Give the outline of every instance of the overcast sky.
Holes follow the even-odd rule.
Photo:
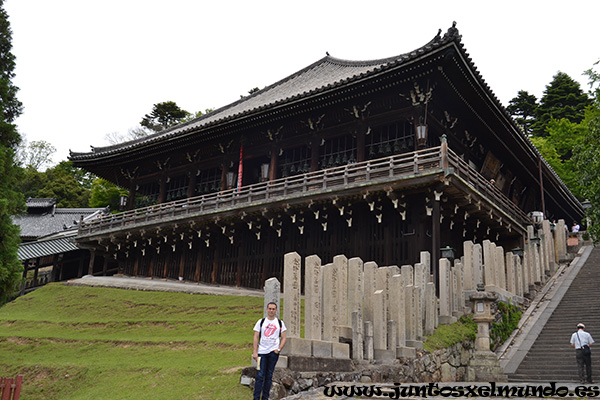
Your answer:
[[[17,59],[15,84],[20,88],[18,98],[24,105],[24,112],[17,122],[20,132],[28,141],[45,140],[57,147],[54,162],[66,160],[70,151],[87,152],[93,146],[108,146],[105,135],[113,132],[124,133],[136,126],[156,102],[173,101],[189,112],[221,107],[234,101],[254,87],[262,88],[295,72],[325,56],[326,51],[338,58],[353,60],[385,58],[414,50],[431,40],[440,28],[445,32],[456,21],[463,43],[486,82],[505,106],[522,89],[540,98],[556,72],[562,71],[581,83],[584,90],[588,90],[587,79],[581,74],[600,58],[599,31],[600,1],[596,0],[443,1],[311,0],[293,1],[102,0],[4,0],[13,33],[13,53]]]

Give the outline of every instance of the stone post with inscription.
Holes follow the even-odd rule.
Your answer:
[[[278,279],[274,277],[265,280],[264,291],[264,297],[263,318],[267,318],[267,313],[266,311],[268,303],[274,302],[277,306],[277,317],[280,318],[280,313],[281,285]]]
[[[321,260],[317,255],[312,255],[305,258],[305,339],[322,340],[322,291]]]
[[[284,302],[283,319],[287,325],[287,337],[300,338],[301,314],[301,258],[298,253],[293,252],[285,254],[284,259]]]

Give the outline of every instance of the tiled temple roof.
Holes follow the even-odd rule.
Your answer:
[[[54,212],[50,211],[45,213],[31,214],[24,214],[13,217],[13,223],[20,227],[22,240],[27,241],[34,240],[41,237],[65,230],[74,226],[78,223],[81,218],[88,219],[105,211],[105,208],[56,208]]]
[[[445,35],[441,36],[441,30],[429,43],[414,51],[396,56],[382,59],[366,61],[352,61],[335,58],[328,55],[303,69],[279,81],[235,102],[193,120],[142,138],[106,147],[92,147],[92,152],[86,153],[79,153],[71,152],[69,159],[74,160],[92,159],[97,156],[118,153],[122,151],[169,139],[173,137],[238,118],[315,95],[350,83],[354,81],[368,77],[382,71],[410,62],[435,49],[452,42],[460,43],[460,36],[454,24]]]

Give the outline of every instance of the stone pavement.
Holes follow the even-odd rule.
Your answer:
[[[137,278],[121,276],[96,276],[86,275],[84,277],[67,281],[66,284],[76,286],[92,286],[147,291],[156,291],[177,292],[195,294],[229,295],[236,296],[242,296],[263,297],[264,294],[262,290],[231,287],[181,281],[161,279],[141,278]]]

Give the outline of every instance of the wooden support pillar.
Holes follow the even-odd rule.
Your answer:
[[[243,254],[242,247],[240,247],[238,251],[238,255],[236,265],[237,263],[236,274],[236,287],[241,287],[242,273],[244,264],[246,260],[244,256],[243,258],[242,252]]]
[[[273,147],[271,150],[270,164],[269,171],[269,180],[272,181],[276,179],[277,179],[278,157],[278,151],[276,147]]]
[[[366,145],[366,138],[364,126],[362,124],[358,125],[360,126],[359,130],[357,134],[357,162],[361,162],[365,161]]]
[[[436,295],[440,296],[439,295],[439,264],[441,240],[440,217],[440,201],[435,199],[433,200],[432,221],[432,242],[431,265],[433,276],[434,283],[436,288]]]
[[[149,264],[148,275],[150,278],[154,278],[153,277],[154,257],[149,255],[148,257],[149,261],[148,260]],[[150,249],[151,248],[148,248],[148,252]]]
[[[312,141],[311,144],[311,160],[310,171],[313,172],[318,170],[319,152],[320,143],[319,141],[320,139],[315,137]]]
[[[168,257],[165,257],[165,260],[163,269],[162,278],[165,279],[167,278],[168,270]]]
[[[202,252],[200,251],[196,251],[196,265],[194,279],[195,282],[199,282],[200,281],[200,277],[202,265],[202,260],[203,262],[202,256]]]
[[[107,275],[108,265],[109,258],[105,254],[103,258],[103,267],[102,276],[106,276]]]
[[[221,166],[221,185],[220,190],[222,191],[227,189],[227,173],[228,169],[226,165],[226,161],[224,161],[224,162]]]
[[[137,276],[139,267],[140,258],[140,254],[138,253],[135,258],[134,262],[133,271],[133,276]]]
[[[165,202],[166,201],[167,183],[166,184],[167,177],[168,176],[164,175],[160,177],[159,182],[159,196],[158,203],[161,204]]]
[[[26,259],[28,260],[24,260],[23,265],[23,271],[22,278],[23,278],[21,286],[20,295],[22,296],[24,293],[26,286],[26,281],[29,263],[30,261],[30,259]]]
[[[190,171],[189,173],[188,188],[187,197],[190,198],[195,196],[196,194],[195,189],[197,182],[197,173],[193,171]]]
[[[38,257],[35,262],[34,276],[33,281],[33,285],[34,287],[38,286],[38,280],[39,266],[41,259]]]
[[[220,256],[219,252],[218,247],[216,248],[215,248],[213,264],[212,272],[211,277],[211,282],[212,284],[216,284],[218,283],[219,269],[220,260]]]
[[[135,208],[135,206],[136,184],[134,180],[130,181],[130,182],[128,194],[127,204],[126,206],[127,210],[131,210]]]
[[[179,253],[179,272],[178,277],[182,277],[184,276],[185,264],[186,256],[185,258],[186,253],[185,250],[177,253],[178,255]]]
[[[95,249],[91,249],[90,252],[90,259],[88,267],[88,275],[93,275],[94,264],[95,260],[96,253]]]
[[[77,277],[80,278],[83,276],[84,262],[85,262],[83,254],[83,252],[81,256],[80,256],[78,268]]]

